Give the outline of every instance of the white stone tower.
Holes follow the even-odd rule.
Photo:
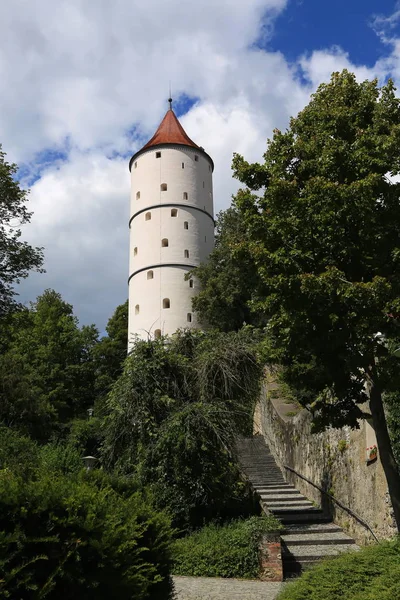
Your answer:
[[[213,192],[212,185],[213,162],[210,156],[187,136],[172,109],[172,101],[170,98],[170,107],[156,132],[149,142],[132,157],[129,164],[131,176],[130,243],[129,279],[129,349],[137,336],[144,339],[173,334],[178,328],[199,327],[197,316],[192,310],[192,298],[199,291],[196,279],[186,281],[184,275],[207,258],[214,245]]]

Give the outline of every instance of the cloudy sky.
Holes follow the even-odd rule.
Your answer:
[[[260,160],[273,127],[285,128],[289,118],[303,107],[319,83],[328,80],[332,71],[350,68],[361,79],[376,77],[382,82],[390,75],[400,84],[400,4],[390,0],[245,0],[3,0],[0,23],[0,141],[10,160],[19,163],[21,184],[31,189],[29,208],[35,213],[23,236],[31,243],[45,247],[45,274],[33,274],[19,286],[20,298],[26,303],[51,286],[73,305],[81,323],[95,323],[101,331],[114,308],[127,298],[129,189],[128,159],[152,134],[166,111],[170,80],[176,111],[189,136],[214,158],[214,194],[216,212],[229,206],[237,185],[231,177],[230,164],[233,151],[243,154],[248,160]]]

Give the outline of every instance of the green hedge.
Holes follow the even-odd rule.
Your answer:
[[[15,600],[47,599],[66,600],[81,598],[87,600],[117,598],[121,600],[165,600],[171,597],[170,564],[170,548],[171,532],[167,516],[156,512],[138,493],[126,498],[108,484],[105,479],[84,473],[74,478],[52,472],[47,478],[41,473],[28,481],[5,467],[0,473],[0,597]]]
[[[364,548],[358,552],[347,554],[321,562],[292,583],[288,584],[279,596],[277,600],[341,600],[345,598],[349,600],[394,600],[400,597],[400,540],[386,542]]]
[[[237,578],[257,578],[259,573],[258,552],[258,547],[261,536],[265,533],[280,530],[281,523],[272,517],[252,517],[246,520],[238,520],[222,526],[214,525],[209,525],[190,535],[174,542],[172,550],[173,558],[173,570],[174,575]]]

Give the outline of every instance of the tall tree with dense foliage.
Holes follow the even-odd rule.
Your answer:
[[[106,329],[107,335],[101,338],[101,339],[94,349],[94,356],[97,363],[96,376],[96,391],[100,397],[104,397],[108,392],[111,386],[120,375],[122,373],[123,365],[127,355],[128,335],[128,301],[118,306],[108,322]]]
[[[245,224],[247,234],[245,244],[256,265],[259,281],[251,306],[268,316],[268,344],[271,361],[282,365],[284,378],[295,388],[299,400],[313,412],[316,426],[348,424],[354,428],[362,415],[361,404],[368,401],[397,522],[400,526],[400,477],[393,454],[381,396],[391,385],[393,372],[398,371],[399,364],[391,350],[399,336],[400,300],[400,185],[395,176],[400,175],[400,103],[391,80],[380,89],[376,80],[357,83],[354,74],[344,71],[332,75],[330,83],[321,85],[308,104],[291,123],[285,132],[275,130],[266,150],[263,164],[250,164],[237,154],[233,160],[234,175],[248,187],[237,194],[236,205]]]
[[[40,270],[43,262],[43,257],[41,249],[32,247],[28,243],[21,240],[21,226],[29,222],[31,215],[26,208],[27,192],[21,188],[18,182],[14,177],[17,171],[17,165],[8,163],[5,159],[5,154],[0,148],[0,319],[15,306],[15,293],[14,285],[27,276],[31,270]]]
[[[240,215],[236,208],[232,207],[219,213],[216,226],[216,236],[215,247],[208,259],[192,272],[201,283],[201,289],[192,302],[194,310],[199,313],[202,322],[222,331],[239,330],[244,323],[258,325],[262,324],[262,315],[251,312],[249,306],[255,281],[256,273],[254,262],[243,241],[246,235],[246,229]]]
[[[0,356],[0,419],[8,425],[22,430],[39,439],[46,439],[55,428],[59,428],[73,418],[86,413],[86,409],[94,404],[95,396],[95,363],[92,356],[93,348],[97,342],[98,332],[94,326],[79,327],[71,305],[63,301],[60,295],[52,290],[46,290],[29,309],[18,311],[14,314],[8,329],[9,339],[5,349]]]

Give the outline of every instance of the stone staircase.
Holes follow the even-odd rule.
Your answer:
[[[333,523],[330,517],[325,515],[322,510],[316,507],[291,484],[287,483],[283,476],[262,436],[258,435],[251,438],[243,438],[238,441],[237,448],[242,471],[250,482],[254,491],[258,494],[263,510],[278,517],[284,525],[285,529],[281,536],[283,568],[285,578],[293,576],[322,558],[335,555],[341,552],[359,549],[353,539],[344,533],[342,529]]]

